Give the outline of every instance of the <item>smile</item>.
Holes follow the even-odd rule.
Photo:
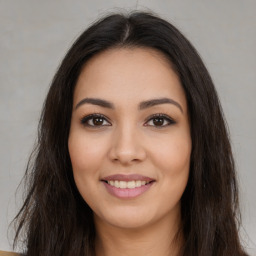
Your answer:
[[[123,175],[119,174],[117,175],[113,175],[106,177],[101,180],[103,183],[108,193],[109,193],[113,196],[123,199],[128,199],[137,197],[141,195],[148,190],[149,190],[152,185],[155,181],[154,179],[145,176],[137,175]]]
[[[111,180],[106,182],[108,183],[108,184],[117,188],[126,189],[126,188],[131,189],[143,186],[149,183],[150,182],[144,181],[139,181],[141,180],[134,181],[130,181],[126,182],[126,181]]]

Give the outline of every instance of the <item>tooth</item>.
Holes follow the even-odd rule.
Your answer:
[[[118,188],[120,188],[120,186],[119,181],[115,180],[114,182],[114,186]]]
[[[127,189],[126,188],[132,189],[138,187],[140,187],[149,183],[150,182],[138,180],[136,181],[131,181],[125,182],[127,181],[122,181],[114,180],[116,181],[110,180],[106,182],[108,183],[108,184],[117,188]]]
[[[127,182],[123,181],[120,181],[119,184],[120,188],[124,188],[122,189],[127,188]]]
[[[130,181],[127,183],[127,187],[130,188],[135,188],[135,181]]]
[[[135,186],[138,187],[139,187],[143,184],[141,184],[142,182],[138,180],[135,182]]]

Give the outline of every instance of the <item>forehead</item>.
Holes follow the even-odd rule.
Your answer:
[[[123,104],[134,103],[151,98],[170,97],[176,98],[182,105],[186,106],[186,101],[184,91],[181,85],[179,78],[174,71],[169,60],[160,52],[156,50],[148,48],[115,48],[103,52],[95,56],[86,63],[83,68],[78,79],[74,94],[74,104],[86,97],[94,97],[107,99],[121,105]]]

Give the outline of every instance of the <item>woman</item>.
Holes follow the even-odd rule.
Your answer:
[[[174,27],[166,21],[152,14],[140,12],[134,12],[128,16],[119,14],[110,15],[95,23],[80,36],[68,52],[54,78],[45,102],[41,118],[37,145],[25,175],[29,182],[27,197],[22,208],[16,218],[18,225],[15,241],[15,246],[21,233],[25,234],[25,255],[159,255],[220,256],[246,255],[240,243],[238,233],[239,216],[238,195],[233,158],[220,104],[212,81],[205,67],[196,51],[186,38]]]

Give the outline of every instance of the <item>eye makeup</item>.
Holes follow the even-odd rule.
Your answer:
[[[81,118],[80,123],[84,126],[94,128],[100,128],[102,126],[111,126],[110,122],[108,120],[103,114],[98,113],[94,113],[85,116]]]
[[[153,126],[157,128],[163,128],[167,126],[172,125],[176,123],[172,118],[165,114],[159,113],[157,114],[151,115],[148,120],[147,123],[143,126]],[[153,124],[154,125],[147,125],[151,120]]]
[[[100,128],[104,126],[112,126],[112,125],[109,120],[105,115],[98,113],[94,113],[85,116],[80,119],[80,122],[83,126],[91,128]],[[149,117],[144,125],[144,126],[148,126],[152,127],[152,126],[159,129],[168,126],[172,125],[176,123],[172,118],[165,114],[161,113],[156,113],[158,114],[154,114]]]

